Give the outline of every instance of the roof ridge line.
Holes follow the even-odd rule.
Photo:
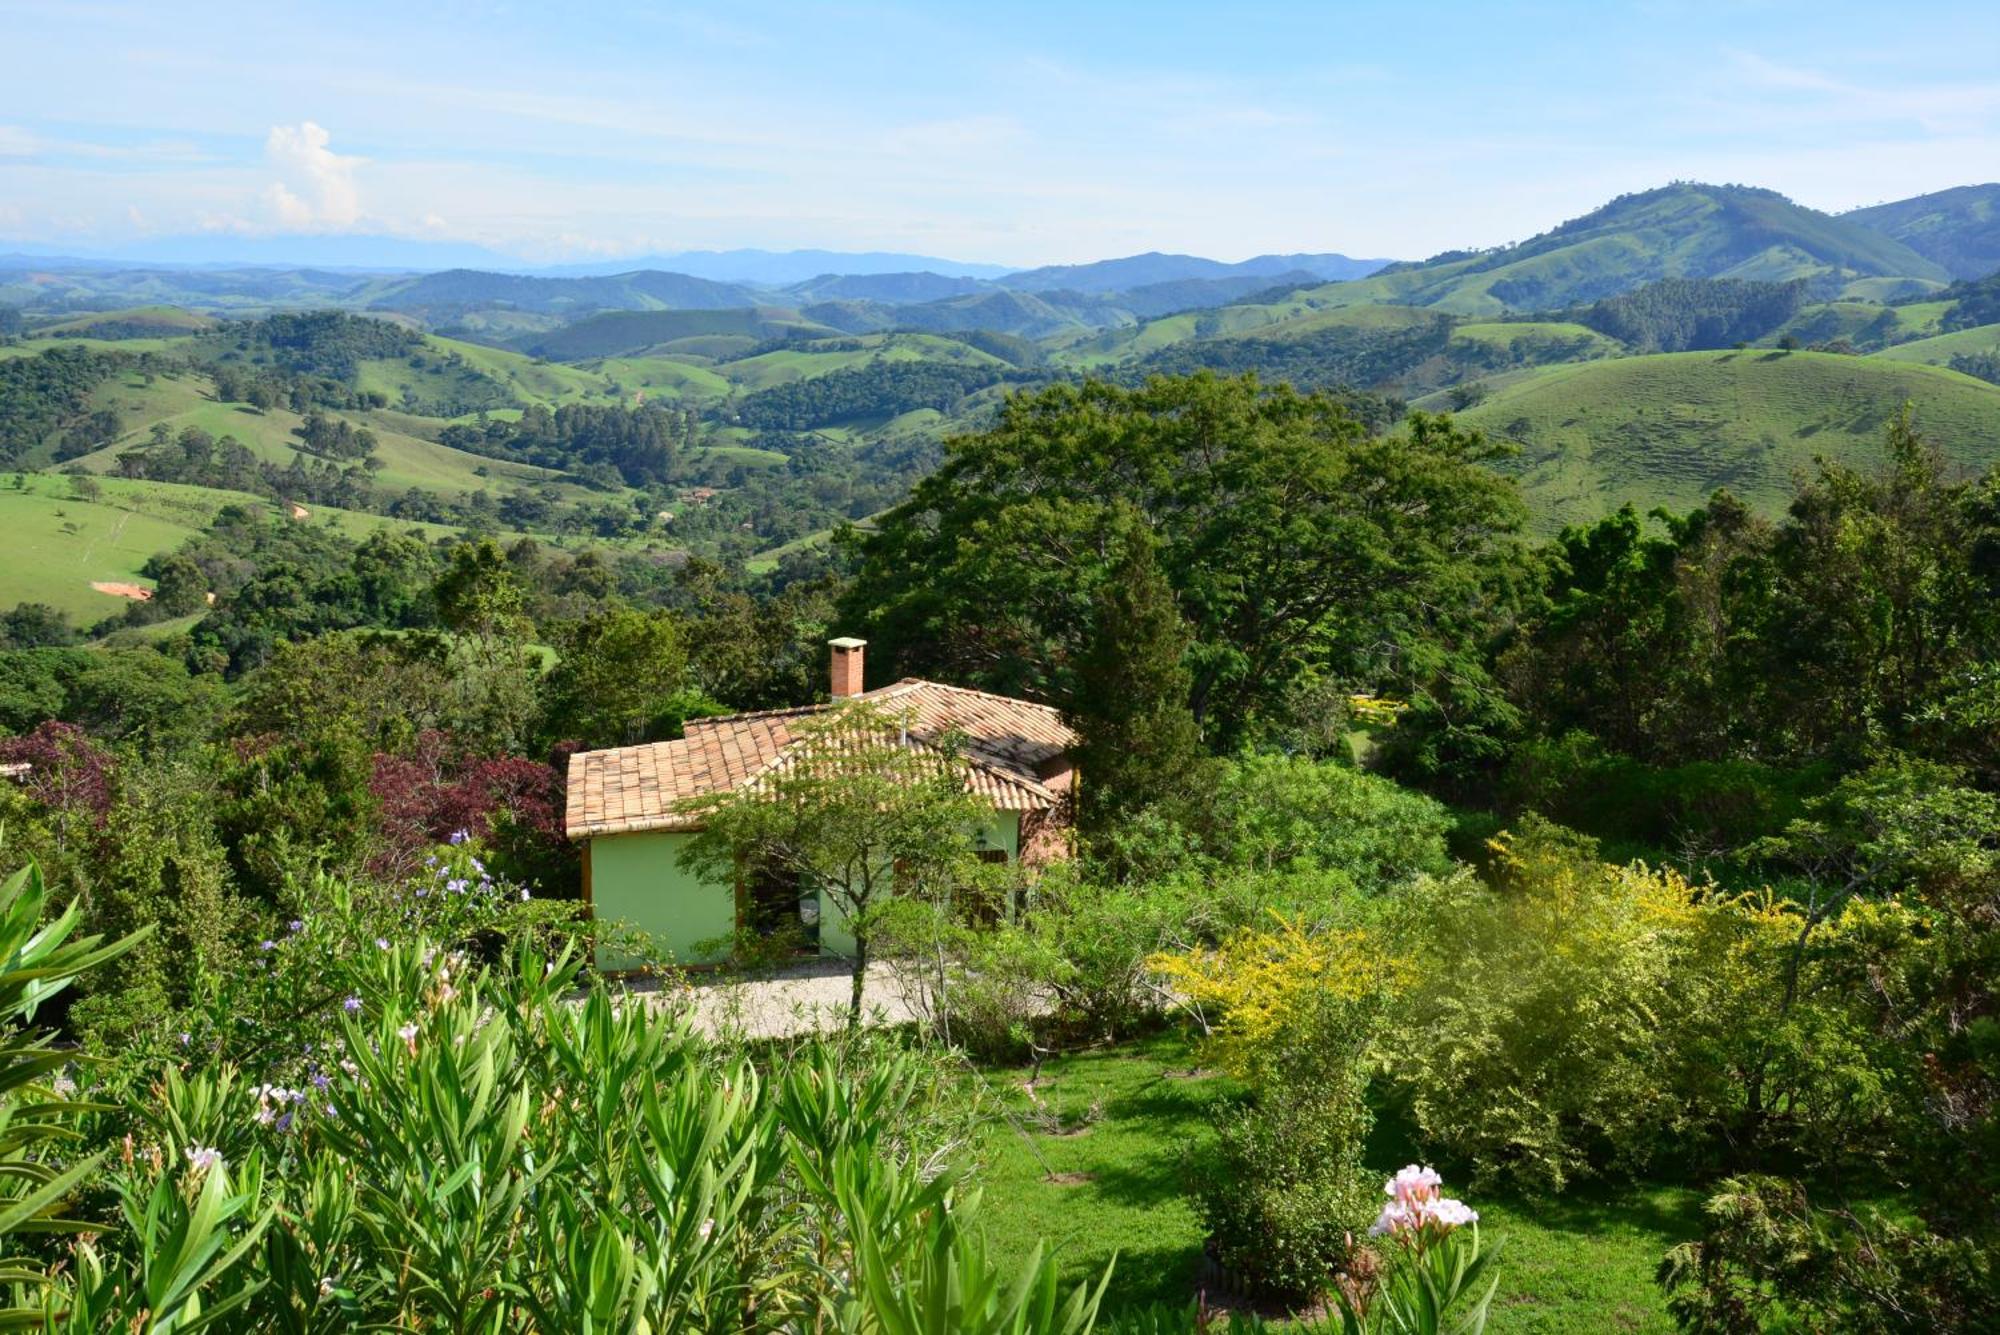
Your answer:
[[[895,683],[893,687],[878,689],[886,690],[898,687],[912,687],[927,686],[982,698],[1013,706],[1022,706],[1060,715],[1061,709],[1057,706],[999,693],[920,677],[907,677]]]

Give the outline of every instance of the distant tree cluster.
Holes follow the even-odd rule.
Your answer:
[[[2000,386],[2000,346],[1983,353],[1971,354],[1955,354],[1950,359],[1948,368]]]
[[[335,460],[358,460],[372,456],[377,446],[377,440],[373,433],[365,428],[358,428],[344,419],[329,417],[316,411],[308,414],[294,433],[301,440],[301,448],[310,453]]]
[[[346,509],[370,510],[376,507],[376,490],[367,465],[355,461],[367,456],[330,454],[315,462],[296,454],[286,466],[264,461],[231,435],[218,439],[197,427],[186,427],[176,435],[157,423],[148,442],[117,455],[118,476],[261,494],[282,501],[336,506]],[[370,434],[360,430],[347,439],[352,448],[355,436]]]
[[[1004,382],[1019,382],[1029,378],[1026,373],[985,366],[966,366],[919,361],[900,362],[881,359],[869,364],[766,389],[747,396],[738,407],[738,420],[752,428],[788,431],[804,431],[865,417],[890,417],[925,407],[948,413],[973,392]]]
[[[2000,271],[1981,279],[1962,281],[1926,298],[1931,301],[1950,300],[1953,304],[1942,317],[1941,326],[1946,332],[2000,322]]]
[[[1798,314],[1809,298],[1806,280],[1772,283],[1727,279],[1694,279],[1670,278],[1595,303],[1580,314],[1580,323],[1627,344],[1636,353],[1719,349],[1765,337]]]
[[[611,470],[610,487],[622,484],[641,487],[677,480],[677,459],[694,441],[699,424],[695,414],[669,404],[646,404],[635,408],[566,404],[552,411],[537,404],[524,409],[518,421],[496,419],[450,425],[440,436],[441,443],[473,453],[575,473],[596,467]]]
[[[1335,325],[1291,338],[1280,339],[1251,336],[1212,339],[1166,347],[1139,361],[1133,376],[1190,374],[1205,368],[1232,375],[1251,371],[1267,382],[1286,381],[1304,390],[1376,390],[1396,384],[1425,362],[1445,355],[1454,324],[1449,317],[1440,316],[1403,329],[1374,329]],[[1401,405],[1388,400],[1356,399],[1351,406],[1377,430],[1401,417]]]
[[[49,350],[38,356],[0,360],[0,464],[12,464],[56,433],[64,433],[63,457],[84,453],[116,435],[117,419],[89,409],[89,394],[119,369],[139,364],[137,358],[90,349],[65,347]]]

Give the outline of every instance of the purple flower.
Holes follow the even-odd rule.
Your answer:
[[[449,843],[454,846],[464,845],[470,837],[468,831],[461,829],[453,832],[449,837]]]
[[[386,938],[378,937],[375,942],[378,950],[386,951],[390,948],[390,944]]]
[[[305,924],[302,920],[294,919],[288,923],[288,928],[291,933],[296,934],[304,930]]]
[[[267,952],[275,949],[276,945],[275,941],[271,939],[264,939],[260,944],[260,949]]]
[[[362,1001],[358,996],[350,995],[343,1002],[343,1009],[349,1014],[358,1014],[362,1008]]]

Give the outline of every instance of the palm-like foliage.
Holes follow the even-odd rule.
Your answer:
[[[45,1283],[44,1267],[19,1253],[17,1235],[84,1230],[90,1226],[62,1216],[64,1205],[97,1168],[101,1153],[65,1163],[77,1142],[76,1120],[84,1105],[55,1097],[44,1082],[75,1060],[74,1055],[53,1049],[47,1035],[28,1031],[40,1006],[65,988],[76,975],[129,949],[144,933],[107,945],[97,936],[74,938],[79,916],[74,904],[45,925],[46,889],[38,868],[31,863],[0,883],[0,1280],[16,1294],[16,1304],[0,1313],[0,1325],[17,1327],[39,1321],[39,1313],[25,1304]]]

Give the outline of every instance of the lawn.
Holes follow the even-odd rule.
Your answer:
[[[1203,1232],[1182,1191],[1181,1155],[1204,1138],[1208,1111],[1234,1091],[1228,1078],[1196,1074],[1192,1052],[1178,1036],[1169,1036],[1053,1060],[1041,1068],[1035,1091],[1041,1111],[1024,1088],[1027,1069],[996,1069],[985,1073],[997,1111],[981,1147],[982,1215],[992,1248],[1003,1263],[1025,1257],[1039,1238],[1048,1241],[1070,1283],[1095,1274],[1117,1254],[1105,1311],[1115,1312],[1154,1303],[1185,1304],[1194,1295]],[[1548,1335],[1585,1330],[1673,1331],[1652,1276],[1663,1251],[1697,1229],[1699,1194],[1686,1187],[1650,1184],[1575,1192],[1544,1202],[1470,1191],[1453,1184],[1480,1212],[1486,1237],[1505,1239],[1500,1285],[1488,1329],[1496,1335]],[[1395,1128],[1383,1125],[1370,1149],[1371,1164],[1385,1175],[1417,1156]],[[1050,1119],[1072,1130],[1053,1132]]]

